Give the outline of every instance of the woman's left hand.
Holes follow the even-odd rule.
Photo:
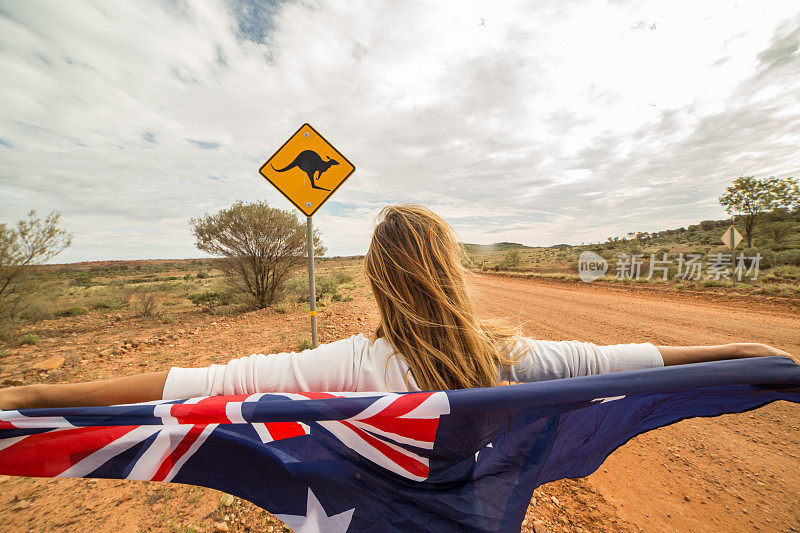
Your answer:
[[[748,343],[744,344],[740,344],[745,355],[749,357],[770,356],[784,356],[794,361],[795,363],[800,364],[800,357],[791,354],[787,352],[766,344],[756,343]]]

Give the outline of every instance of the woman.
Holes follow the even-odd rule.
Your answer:
[[[382,318],[373,343],[361,334],[299,353],[258,354],[205,368],[182,368],[103,381],[72,384],[34,385],[0,390],[0,409],[105,405],[214,395],[280,391],[404,391],[452,389],[495,386],[503,382],[528,382],[661,366],[726,359],[790,354],[763,344],[735,344],[683,347],[655,346],[649,343],[602,346],[576,341],[560,342],[533,340],[477,318],[467,288],[455,233],[441,218],[420,205],[387,206],[381,213],[383,220],[376,226],[365,261],[365,269]]]

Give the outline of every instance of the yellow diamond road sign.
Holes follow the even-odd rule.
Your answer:
[[[312,216],[322,205],[346,180],[355,170],[354,165],[311,126],[305,123],[260,167],[260,174],[274,186],[293,204],[308,217]]]
[[[740,243],[743,238],[732,224],[724,233],[721,238],[722,242],[731,250],[735,249],[738,244]]]

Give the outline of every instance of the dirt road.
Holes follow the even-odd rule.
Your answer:
[[[557,525],[563,514],[587,515],[591,510],[594,491],[602,497],[605,515],[597,518],[604,523],[615,513],[622,522],[620,529],[637,528],[646,531],[800,531],[800,405],[779,402],[749,413],[706,419],[691,419],[639,436],[612,454],[599,471],[581,483],[561,482],[560,509],[544,509]],[[641,291],[620,287],[486,276],[475,277],[474,287],[485,315],[504,316],[520,321],[526,334],[544,339],[591,341],[600,344],[631,342],[683,345],[737,342],[764,342],[794,353],[800,352],[800,320],[797,309],[783,303],[656,291]],[[538,514],[534,505],[531,517]]]

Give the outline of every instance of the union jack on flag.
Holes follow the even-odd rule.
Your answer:
[[[637,434],[693,416],[707,416],[746,411],[777,400],[800,402],[800,367],[782,356],[677,366],[484,389],[409,393],[263,393],[100,407],[0,411],[0,474],[51,477],[85,477],[148,480],[202,485],[240,496],[272,512],[298,531],[492,531],[519,530],[534,488],[543,483],[567,477],[583,477],[594,471],[613,450]]]

